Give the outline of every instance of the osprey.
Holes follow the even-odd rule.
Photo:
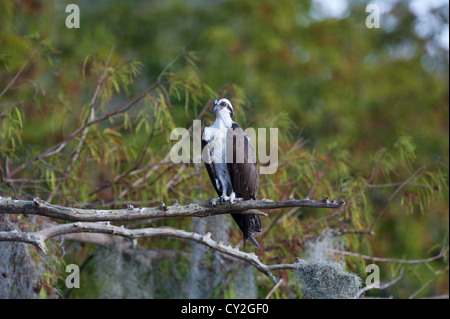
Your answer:
[[[229,100],[223,98],[214,101],[213,111],[216,116],[214,123],[209,127],[204,128],[202,136],[202,155],[208,174],[215,189],[219,197],[210,201],[214,207],[218,202],[229,201],[231,206],[234,202],[238,202],[244,200],[255,200],[257,197],[259,176],[257,169],[255,152],[248,138],[238,124],[234,120],[234,112],[233,107]],[[248,238],[255,246],[259,248],[259,244],[253,236],[262,232],[261,222],[259,216],[254,214],[231,214],[237,224],[243,233],[244,245]]]

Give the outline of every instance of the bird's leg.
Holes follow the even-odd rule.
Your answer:
[[[243,198],[238,198],[234,192],[233,192],[229,195],[231,196],[228,196],[224,194],[221,196],[220,197],[211,199],[209,202],[211,205],[211,207],[215,207],[217,204],[218,203],[226,202],[230,202],[230,209],[233,203],[244,201],[243,200]]]
[[[229,198],[230,204],[230,209],[233,203],[234,204],[235,202],[239,202],[243,201],[243,198],[240,198],[236,197],[236,196],[235,192],[232,192]]]

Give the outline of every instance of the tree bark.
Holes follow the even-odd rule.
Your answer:
[[[21,200],[14,200],[0,197],[0,214],[14,214],[37,215],[76,222],[77,221],[93,222],[98,221],[129,221],[152,218],[171,217],[204,217],[221,214],[234,213],[244,213],[249,210],[253,210],[247,213],[265,214],[254,210],[267,210],[294,207],[317,208],[339,208],[345,203],[341,200],[339,201],[331,200],[330,202],[326,196],[322,200],[300,199],[296,199],[281,201],[259,200],[252,200],[235,203],[231,206],[228,202],[220,203],[213,208],[209,202],[192,203],[184,206],[176,204],[172,206],[167,206],[163,201],[159,207],[144,208],[140,207],[136,208],[130,205],[125,209],[113,209],[109,210],[89,209],[84,209],[54,205],[48,203],[38,198],[31,201]]]

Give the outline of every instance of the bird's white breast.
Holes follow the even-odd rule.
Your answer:
[[[213,125],[209,127],[205,127],[204,132],[204,139],[209,142],[209,146],[211,151],[211,158],[214,163],[225,163],[226,137],[226,129],[225,131],[215,127]]]

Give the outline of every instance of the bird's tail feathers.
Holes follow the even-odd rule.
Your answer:
[[[231,214],[236,222],[243,233],[244,250],[246,245],[246,240],[249,239],[257,248],[261,248],[258,242],[254,236],[261,234],[262,230],[261,222],[259,216],[255,214]]]

